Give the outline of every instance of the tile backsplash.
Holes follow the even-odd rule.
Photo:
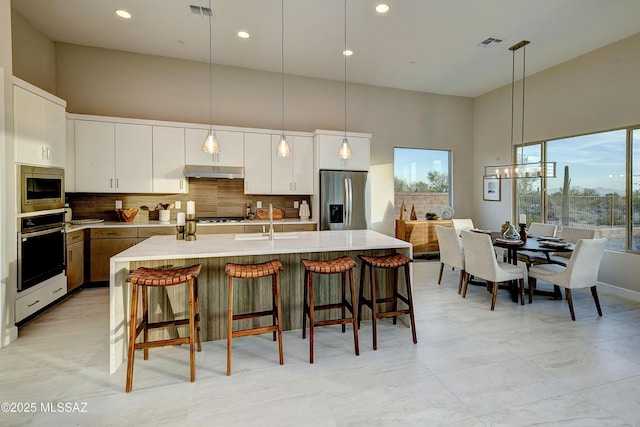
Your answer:
[[[139,211],[134,222],[144,223],[149,220],[158,220],[158,212],[155,207],[159,204],[171,204],[177,201],[181,202],[181,209],[171,209],[170,219],[175,221],[178,211],[186,212],[186,201],[191,200],[195,201],[197,216],[226,216],[245,217],[246,205],[249,204],[252,212],[256,212],[256,202],[261,200],[263,208],[267,208],[270,202],[275,207],[285,210],[285,218],[299,218],[298,209],[293,207],[295,202],[305,200],[310,204],[310,196],[256,195],[244,195],[244,179],[189,179],[189,194],[156,194],[66,193],[67,201],[73,211],[73,219],[103,219],[109,221],[118,221],[115,210],[116,200],[121,200],[123,209],[136,207]]]

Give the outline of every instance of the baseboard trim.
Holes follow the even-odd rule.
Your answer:
[[[5,333],[3,337],[4,338],[2,343],[1,343],[0,347],[4,347],[8,345],[13,341],[17,339],[18,333],[18,327],[17,329],[16,325],[5,330]]]
[[[637,302],[640,302],[640,292],[601,282],[598,282],[598,284],[602,289],[602,291],[615,295],[630,299]]]

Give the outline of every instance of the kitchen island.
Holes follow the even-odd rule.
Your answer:
[[[125,359],[128,336],[128,315],[130,304],[130,286],[124,281],[129,272],[140,266],[159,268],[177,267],[201,263],[203,269],[198,281],[200,301],[202,340],[214,340],[226,338],[227,298],[227,279],[224,274],[224,267],[227,262],[242,263],[258,263],[277,258],[283,263],[284,270],[281,274],[282,320],[284,330],[301,328],[304,272],[300,260],[306,258],[320,260],[330,259],[346,255],[356,260],[358,254],[375,255],[386,255],[396,251],[412,257],[412,247],[410,243],[369,230],[324,231],[285,233],[275,233],[274,241],[261,234],[230,234],[198,235],[195,241],[178,240],[173,236],[154,236],[110,258],[110,372],[114,373]],[[187,294],[182,286],[173,286],[151,294],[150,320],[156,320],[153,316],[160,318],[184,317],[187,308]],[[239,310],[253,309],[256,304],[269,304],[271,295],[254,295],[249,286],[240,287],[236,299]],[[340,280],[335,274],[317,279],[319,298],[335,298],[336,286],[332,286],[333,293],[324,295],[321,290],[323,281]],[[383,275],[380,281],[389,289],[392,285],[390,278]],[[359,287],[360,269],[359,261],[353,276]]]

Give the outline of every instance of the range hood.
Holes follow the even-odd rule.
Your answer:
[[[184,176],[188,178],[223,178],[227,179],[244,178],[244,167],[216,166],[194,165],[186,165],[184,168]]]

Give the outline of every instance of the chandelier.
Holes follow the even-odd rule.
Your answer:
[[[524,40],[508,48],[512,51],[512,72],[511,95],[511,139],[510,150],[514,144],[514,110],[515,88],[515,54],[517,50],[523,48],[522,88],[521,148],[520,162],[510,164],[485,166],[484,175],[486,177],[505,179],[532,178],[554,178],[556,175],[556,163],[542,161],[525,163],[524,152],[525,94],[526,45],[531,42]]]

